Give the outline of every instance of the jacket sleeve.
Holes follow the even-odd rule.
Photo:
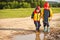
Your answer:
[[[34,11],[31,16],[32,19],[34,16]]]
[[[51,8],[50,11],[50,17],[54,16],[53,15]]]
[[[49,22],[52,18],[53,14],[51,8],[50,10],[50,13]]]
[[[41,16],[43,19],[44,10],[42,8],[41,12]]]

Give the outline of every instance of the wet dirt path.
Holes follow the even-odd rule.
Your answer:
[[[7,18],[7,19],[0,19],[0,40],[13,40],[11,38],[13,38],[14,35],[26,35],[26,34],[32,34],[32,33],[35,33],[35,26],[34,26],[33,20],[30,17],[26,17],[26,18]],[[51,35],[51,36],[49,36],[50,39],[47,39],[47,40],[50,40],[51,39],[51,40],[54,40],[55,39],[55,40],[59,40],[60,39],[60,14],[54,14],[53,18],[52,18],[52,21],[50,21],[51,32],[47,34]],[[41,26],[41,29],[43,29],[43,26]],[[3,29],[5,29],[4,31]],[[52,38],[51,37],[52,36]],[[41,21],[42,22],[42,21]],[[42,23],[41,23],[42,24]],[[56,38],[56,39],[55,38]]]

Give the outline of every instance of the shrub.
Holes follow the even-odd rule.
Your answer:
[[[24,2],[22,4],[23,9],[24,8],[30,8],[31,7],[30,3]]]

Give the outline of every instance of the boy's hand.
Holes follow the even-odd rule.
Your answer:
[[[53,20],[51,19],[53,18],[49,17],[49,21]]]
[[[33,17],[30,18],[33,19]]]
[[[33,20],[32,16],[31,19]]]

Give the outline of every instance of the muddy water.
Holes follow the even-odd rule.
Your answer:
[[[36,32],[36,33],[25,35],[17,35],[13,36],[12,40],[45,40],[44,33],[43,32],[39,33],[41,32]]]

